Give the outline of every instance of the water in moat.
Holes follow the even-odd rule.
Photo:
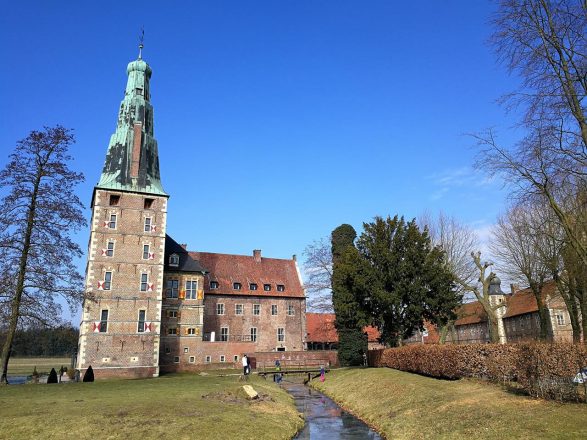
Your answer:
[[[363,422],[344,410],[328,397],[300,383],[285,381],[281,385],[294,397],[297,409],[304,414],[305,426],[294,439],[329,440],[343,439],[354,440],[362,439],[381,440],[380,436]]]

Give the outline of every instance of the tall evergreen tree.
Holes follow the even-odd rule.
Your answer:
[[[343,224],[333,231],[331,236],[333,271],[332,269],[332,296],[333,308],[336,315],[335,324],[339,339],[339,347],[338,354],[340,365],[360,365],[363,361],[363,354],[367,349],[367,341],[362,329],[366,322],[362,306],[359,302],[361,296],[357,294],[360,283],[360,273],[359,266],[361,262],[354,244],[357,235],[355,230],[351,225]]]
[[[446,265],[442,249],[431,245],[430,238],[426,229],[420,231],[415,220],[406,223],[403,217],[386,218],[376,217],[372,223],[365,223],[363,232],[357,243],[358,259],[363,261],[358,265],[360,269],[356,279],[364,296],[363,305],[380,332],[383,340],[391,345],[398,346],[403,338],[408,337],[416,330],[422,328],[424,318],[441,326],[454,316],[454,310],[461,301],[461,294],[454,289],[453,275]]]

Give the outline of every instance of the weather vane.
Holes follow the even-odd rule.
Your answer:
[[[141,33],[139,37],[139,54],[138,58],[139,60],[142,59],[142,50],[144,46],[144,25],[141,29]]]

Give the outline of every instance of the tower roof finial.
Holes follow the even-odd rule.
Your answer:
[[[139,37],[139,52],[138,59],[141,60],[142,58],[142,50],[144,47],[144,25],[141,29],[141,33]]]

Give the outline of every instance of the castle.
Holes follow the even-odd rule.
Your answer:
[[[116,129],[110,140],[103,170],[99,182],[94,188],[91,206],[92,213],[85,283],[86,295],[82,310],[77,365],[83,374],[90,364],[97,378],[112,377],[153,377],[164,371],[184,371],[209,365],[238,363],[242,354],[284,351],[301,351],[305,349],[305,293],[295,256],[291,260],[266,258],[256,249],[249,256],[189,251],[166,234],[169,195],[164,191],[160,176],[157,142],[153,130],[153,107],[150,101],[150,81],[152,70],[139,53],[138,59],[129,63],[127,86],[120,107]]]

